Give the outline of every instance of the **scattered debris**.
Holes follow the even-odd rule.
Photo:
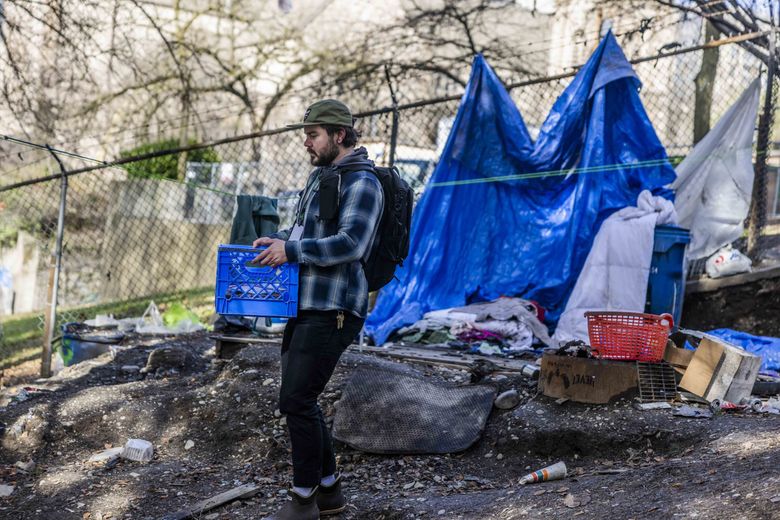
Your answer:
[[[780,399],[776,398],[771,398],[765,402],[761,408],[761,412],[773,414],[780,414]]]
[[[121,457],[124,448],[120,447],[113,448],[109,448],[94,454],[89,458],[88,462],[92,463],[101,464],[107,464],[112,461]]]
[[[154,373],[159,370],[162,371],[183,369],[188,363],[188,358],[189,354],[187,350],[181,347],[169,346],[165,346],[153,350],[149,355],[146,366],[141,371],[141,373]]]
[[[700,404],[704,405],[709,406],[709,401],[702,398],[689,392],[682,390],[678,390],[678,397],[680,401],[685,402]]]
[[[50,392],[51,390],[35,387],[30,386],[26,386],[21,388],[13,398],[15,402],[22,402],[26,401],[31,398]]]
[[[568,356],[586,358],[590,358],[594,357],[591,351],[591,346],[581,340],[573,340],[562,345],[555,353],[558,356]]]
[[[626,468],[608,468],[604,469],[598,469],[589,473],[595,475],[613,475],[625,473],[630,470]]]
[[[538,379],[540,372],[540,366],[533,364],[526,364],[521,370],[522,374],[532,379]]]
[[[672,405],[665,401],[660,402],[655,402],[643,403],[635,402],[634,407],[639,410],[650,410],[667,409],[671,409]]]
[[[13,492],[15,488],[15,486],[0,484],[0,497],[5,497],[10,496]]]
[[[674,410],[673,415],[678,416],[684,417],[699,418],[713,418],[713,413],[708,409],[699,408],[691,406],[684,405],[679,407]]]
[[[195,446],[195,442],[191,440],[187,440],[185,443],[184,449],[186,450],[190,450],[191,449]]]
[[[494,404],[495,407],[500,409],[507,410],[515,408],[519,403],[520,399],[517,390],[512,389],[502,393],[496,397]]]
[[[36,469],[36,464],[32,459],[27,462],[17,461],[14,466],[21,471],[27,473],[31,473]]]
[[[758,379],[754,384],[752,391],[752,394],[762,396],[769,396],[780,395],[780,378],[774,378],[770,376],[764,376],[759,373]]]
[[[151,442],[141,439],[128,439],[122,452],[122,458],[139,462],[147,462],[152,460],[154,450]]]
[[[714,412],[722,411],[726,412],[741,411],[746,411],[753,410],[751,411],[761,412],[763,408],[763,402],[759,399],[744,399],[738,404],[720,400],[715,398],[710,404],[710,409]]]
[[[523,485],[554,480],[559,480],[565,478],[567,474],[567,469],[564,462],[560,461],[552,465],[533,472],[520,479],[519,484]]]
[[[206,332],[190,338],[144,339],[128,335],[133,346],[117,350],[116,360],[87,360],[93,371],[79,373],[78,379],[53,381],[62,387],[6,409],[2,420],[9,424],[2,443],[15,442],[0,467],[0,482],[15,487],[12,496],[0,500],[9,515],[35,519],[35,509],[60,510],[67,515],[92,518],[159,518],[178,509],[192,509],[197,502],[247,482],[258,486],[261,494],[193,515],[197,518],[260,518],[278,509],[285,497],[277,491],[287,484],[289,443],[278,407],[279,343],[246,345],[230,362],[215,359],[213,339]],[[500,518],[504,508],[541,508],[554,516],[626,513],[632,505],[623,498],[646,488],[654,503],[634,512],[640,515],[652,505],[657,516],[673,516],[674,502],[664,495],[671,483],[683,486],[672,491],[679,499],[695,500],[696,493],[716,492],[755,461],[764,477],[775,462],[773,429],[779,416],[749,412],[740,417],[723,414],[714,421],[682,421],[670,412],[637,411],[631,401],[622,399],[607,407],[576,403],[572,399],[537,396],[535,382],[508,367],[520,359],[493,358],[480,387],[516,391],[520,402],[512,411],[492,413],[476,447],[455,455],[374,456],[343,445],[337,447],[338,466],[350,483],[351,507],[346,518],[379,518],[395,510],[414,518]],[[437,351],[443,361],[450,357],[457,363],[409,363],[361,353],[357,349],[346,352],[320,402],[326,423],[335,419],[348,380],[360,366],[418,374],[426,381],[452,388],[469,388],[469,357]],[[192,360],[185,376],[165,380],[129,376],[119,368],[126,365],[143,366],[153,349],[167,346],[187,348]],[[154,442],[152,462],[142,465],[113,456],[101,466],[78,464],[105,447],[123,446],[126,436],[147,438]],[[711,513],[728,500],[737,517],[750,505],[760,513],[770,510],[771,487],[749,496],[751,482],[740,481],[731,492],[702,510]],[[558,460],[565,460],[567,479],[523,491],[517,483],[524,474]],[[40,416],[51,423],[41,429],[50,448],[23,446],[38,423],[24,419],[29,409],[40,409]],[[111,508],[106,499],[132,493],[137,497],[126,511]],[[432,399],[425,412],[440,404],[448,410],[469,408]],[[35,459],[37,468],[26,475],[16,463]],[[763,399],[763,409],[780,404],[780,400]],[[494,392],[486,401],[487,413],[494,405]],[[759,452],[772,458],[751,460],[752,454]],[[688,393],[689,405],[704,400]],[[228,445],[227,457],[212,456]],[[516,505],[514,498],[529,498],[528,504]],[[51,389],[51,385],[36,381],[34,386]],[[71,442],[81,434],[87,442]],[[744,501],[729,498],[740,492]],[[443,426],[448,436],[457,430]],[[21,387],[8,388],[9,397]],[[563,504],[568,493],[572,507]],[[187,440],[195,444],[186,452]]]
[[[589,493],[584,493],[575,495],[568,493],[564,498],[563,502],[566,507],[573,508],[580,507],[587,504],[591,502],[591,497]]]
[[[164,516],[162,520],[184,520],[198,515],[234,500],[251,497],[259,491],[259,487],[252,484],[245,484],[197,503],[191,507]]]
[[[114,318],[113,314],[103,315],[105,314],[97,314],[94,319],[86,320],[84,323],[89,326],[98,329],[115,329],[119,327],[120,322]]]

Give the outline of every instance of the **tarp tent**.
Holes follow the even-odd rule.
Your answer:
[[[398,278],[381,291],[375,308],[366,323],[366,331],[382,344],[395,329],[418,320],[425,312],[512,294],[535,300],[547,308],[551,323],[557,321],[602,221],[617,209],[635,204],[639,193],[645,189],[669,195],[663,188],[676,178],[637,93],[640,83],[613,35],[609,33],[553,106],[534,143],[521,116],[503,85],[481,56],[475,58],[471,75],[443,154],[414,212],[411,250],[404,267],[397,271]]]

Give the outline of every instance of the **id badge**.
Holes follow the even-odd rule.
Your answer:
[[[303,231],[303,226],[299,224],[295,224],[291,231],[289,238],[289,241],[300,241]]]

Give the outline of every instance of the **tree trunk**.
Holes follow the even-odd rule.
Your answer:
[[[719,57],[719,47],[713,47],[703,50],[701,67],[695,79],[695,99],[694,122],[694,144],[698,143],[710,130],[711,107]],[[705,42],[709,42],[719,37],[719,32],[712,24],[705,20]]]
[[[761,236],[767,215],[767,163],[770,146],[774,112],[776,108],[775,101],[775,87],[774,80],[777,73],[774,60],[770,60],[767,73],[765,94],[763,111],[759,119],[759,123],[756,147],[756,156],[754,168],[754,178],[748,228],[748,256],[756,263],[760,260],[761,252]],[[774,33],[769,44],[770,55],[774,55],[776,43]]]
[[[181,98],[182,102],[183,122],[179,134],[179,147],[182,148],[188,145],[191,104],[190,91],[190,83],[189,70],[187,70],[186,77],[182,77],[182,89]],[[174,5],[175,21],[177,25],[175,40],[178,65],[180,69],[180,74],[183,72],[181,68],[184,61],[185,35],[184,24],[179,25],[180,7],[180,1],[178,0]],[[186,165],[188,156],[187,152],[182,152],[178,154],[177,173],[177,177],[179,181],[186,181]]]

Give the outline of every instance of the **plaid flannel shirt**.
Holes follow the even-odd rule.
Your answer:
[[[311,174],[307,183],[313,191],[313,196],[309,197],[308,208],[304,208],[303,234],[299,241],[288,241],[292,229],[281,230],[269,237],[285,240],[285,252],[289,263],[300,263],[299,280],[299,310],[340,310],[365,318],[367,314],[368,300],[368,287],[362,264],[367,259],[372,248],[383,208],[383,192],[377,177],[371,171],[355,171],[342,175],[338,219],[324,220],[319,218],[319,201],[318,180],[321,171],[319,167]]]

